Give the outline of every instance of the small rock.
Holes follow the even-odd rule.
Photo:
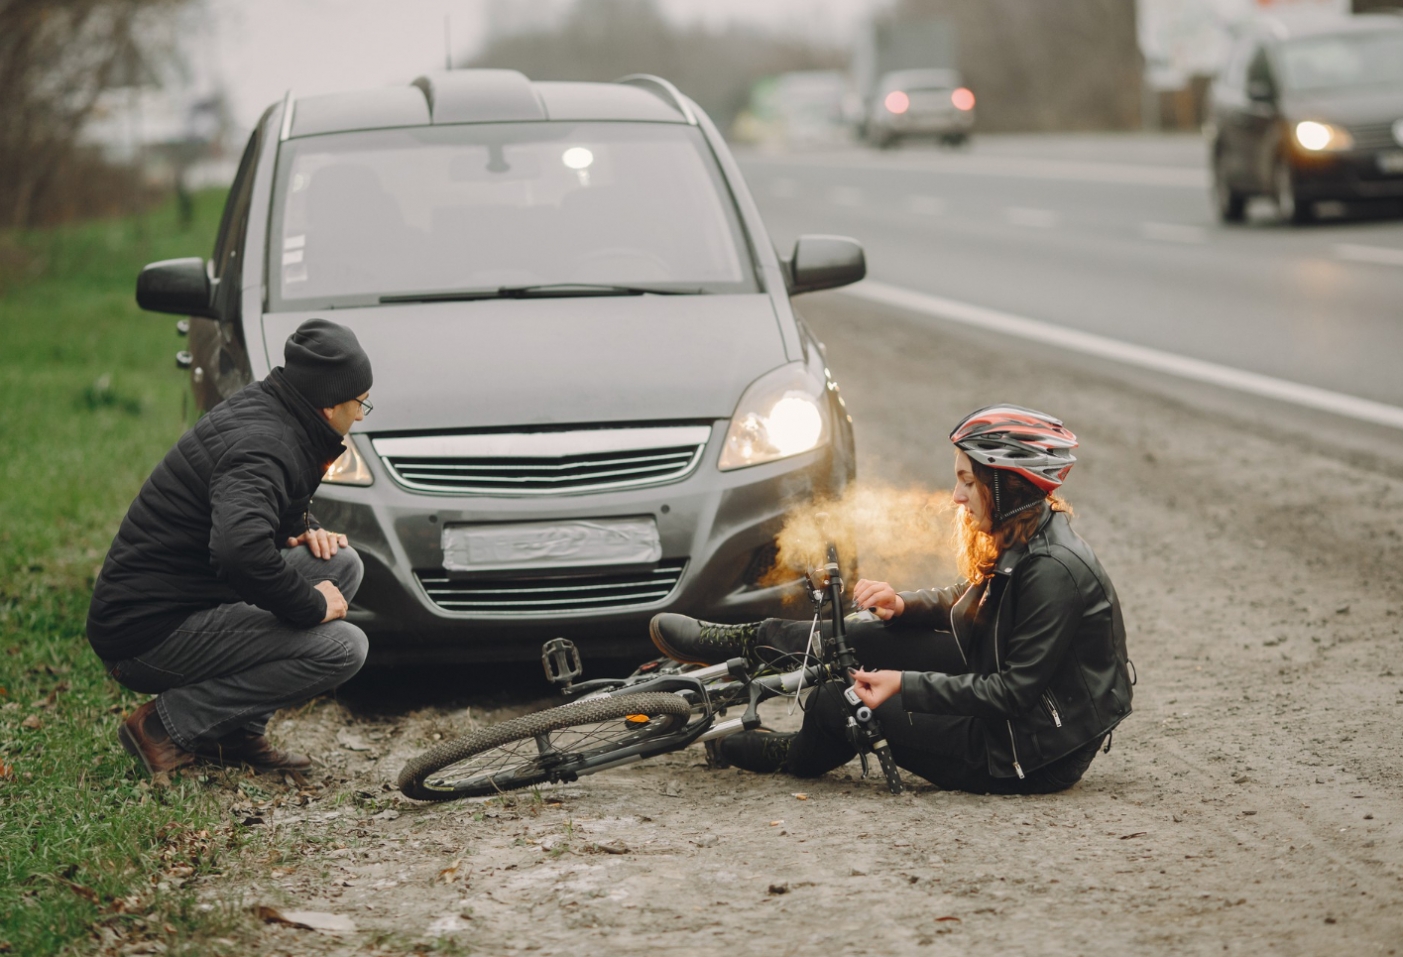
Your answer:
[[[1347,603],[1339,606],[1335,609],[1335,614],[1349,614],[1351,605]]]
[[[390,821],[394,821],[400,816],[400,812],[393,809],[386,809],[373,816],[371,820]]]
[[[719,838],[716,834],[708,833],[699,836],[693,839],[692,843],[699,847],[707,848],[719,845]]]
[[[664,796],[673,797],[680,797],[682,793],[682,787],[679,781],[675,779],[669,779],[665,784],[661,792]]]
[[[789,893],[789,887],[787,883],[771,883],[768,888],[768,893],[771,895],[781,895]]]

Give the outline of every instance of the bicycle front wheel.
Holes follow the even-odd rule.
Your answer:
[[[587,699],[509,720],[438,745],[407,763],[398,777],[398,787],[407,796],[422,801],[440,801],[499,793],[548,782],[570,780],[609,765],[609,756],[678,729],[687,721],[692,706],[676,694],[655,692]]]

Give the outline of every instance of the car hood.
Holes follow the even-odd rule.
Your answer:
[[[404,304],[349,310],[271,313],[263,316],[263,337],[270,365],[280,365],[285,341],[301,322],[313,317],[328,318],[351,328],[372,361],[374,415],[356,429],[372,433],[521,426],[729,418],[743,390],[761,374],[787,361],[777,319],[768,295],[589,297]]]
[[[1289,97],[1283,105],[1285,115],[1293,120],[1315,119],[1348,125],[1392,122],[1403,117],[1403,87],[1387,87],[1379,89],[1338,91],[1330,93],[1319,93],[1309,96],[1297,94]]]

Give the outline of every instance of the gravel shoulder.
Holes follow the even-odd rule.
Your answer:
[[[1138,677],[1134,712],[1079,786],[1061,795],[1005,798],[939,792],[907,775],[910,791],[894,798],[852,766],[813,782],[708,769],[699,748],[532,794],[438,806],[414,805],[389,789],[403,761],[441,737],[547,703],[533,689],[387,710],[357,691],[280,717],[274,735],[313,751],[322,763],[303,788],[267,783],[232,809],[284,849],[280,863],[247,869],[256,878],[208,884],[208,898],[346,915],[359,929],[332,935],[270,922],[253,943],[258,953],[401,953],[432,950],[496,954],[795,953],[821,946],[842,954],[1396,954],[1403,941],[1403,480],[1372,458],[1343,454],[1307,434],[1270,434],[1221,412],[1193,407],[1060,358],[1031,355],[829,295],[805,305],[856,421],[863,480],[946,486],[948,424],[978,405],[1006,399],[1059,412],[1082,438],[1082,458],[1068,486],[1079,532],[1093,544],[1122,595]],[[899,574],[864,553],[864,575]]]

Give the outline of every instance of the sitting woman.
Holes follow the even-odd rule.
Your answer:
[[[864,668],[854,674],[856,693],[877,715],[897,765],[943,788],[981,793],[1049,793],[1069,788],[1083,776],[1104,739],[1131,710],[1131,678],[1121,612],[1114,588],[1090,547],[1070,528],[1070,508],[1056,492],[1073,465],[1076,438],[1058,419],[1021,407],[999,404],[971,413],[954,430],[957,561],[965,581],[950,588],[897,593],[886,582],[858,581],[852,602],[873,612],[873,621],[851,621],[846,634]],[[723,761],[748,770],[818,777],[856,756],[844,730],[848,712],[838,682],[828,682],[810,696],[800,732],[746,731],[720,741]],[[804,651],[811,624],[777,619],[743,625],[720,625],[662,613],[650,625],[652,639],[664,655],[699,664]]]

